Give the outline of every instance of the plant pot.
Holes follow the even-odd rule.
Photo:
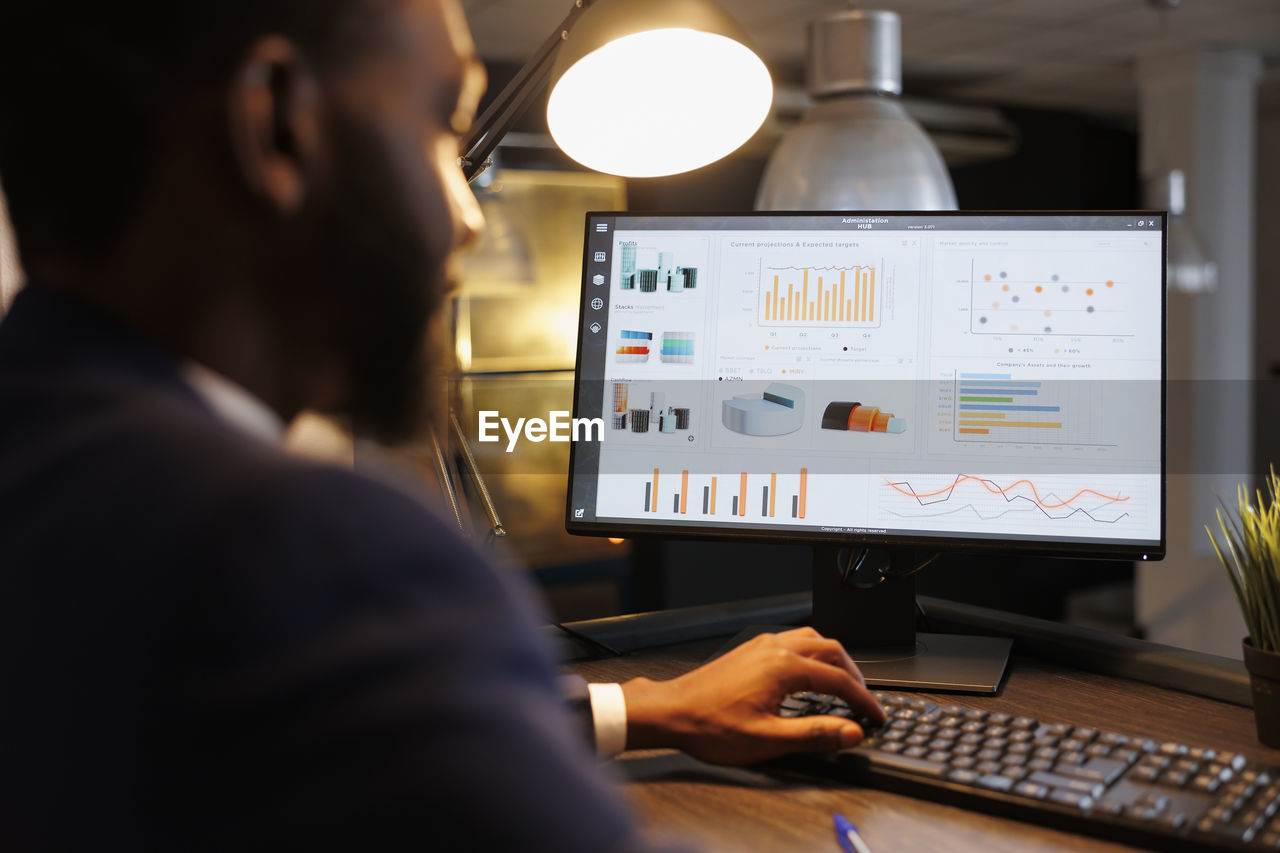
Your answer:
[[[1248,637],[1242,643],[1244,662],[1251,679],[1255,720],[1258,738],[1266,746],[1280,748],[1280,653],[1266,651],[1256,648]]]

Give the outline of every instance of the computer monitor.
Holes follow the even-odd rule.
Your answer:
[[[1165,217],[1159,212],[1128,212],[784,212],[717,214],[599,212],[587,214],[573,416],[598,428],[572,445],[566,519],[569,532],[583,535],[689,537],[813,544],[814,612],[818,628],[859,649],[888,646],[888,659],[922,645],[915,634],[914,590],[907,576],[933,554],[957,551],[1154,560],[1164,554],[1164,313]]]

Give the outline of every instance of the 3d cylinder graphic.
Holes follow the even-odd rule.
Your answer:
[[[780,383],[771,383],[759,397],[742,396],[722,401],[722,424],[735,433],[754,436],[768,436],[789,434],[800,429],[803,424],[804,392],[798,387]]]
[[[827,405],[822,418],[821,428],[831,430],[873,432],[896,434],[905,432],[906,426],[905,420],[890,413],[882,412],[879,408],[856,402],[833,401]]]

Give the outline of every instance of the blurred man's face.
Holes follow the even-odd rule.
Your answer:
[[[485,82],[456,0],[403,0],[388,17],[387,51],[358,64],[354,72],[335,83],[337,111],[331,121],[334,144],[329,183],[318,189],[303,215],[308,268],[315,271],[314,287],[331,312],[328,346],[344,368],[345,408],[358,428],[384,438],[401,437],[413,429],[420,417],[426,385],[424,336],[429,319],[441,308],[451,287],[448,270],[450,253],[471,240],[482,224],[479,209],[457,162],[460,135],[467,130]]]

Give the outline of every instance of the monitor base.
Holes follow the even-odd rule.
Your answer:
[[[920,633],[916,634],[916,647],[881,647],[865,649],[847,649],[862,673],[869,687],[902,690],[939,691],[990,695],[997,693],[1007,667],[1012,641],[1007,638],[946,634]],[[785,626],[760,626],[743,628],[715,657],[761,633],[774,633],[793,629]]]

